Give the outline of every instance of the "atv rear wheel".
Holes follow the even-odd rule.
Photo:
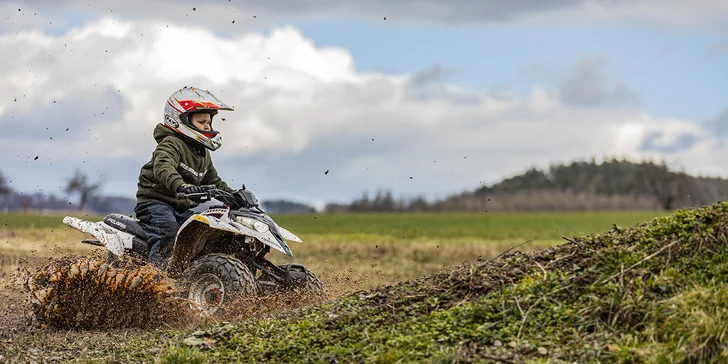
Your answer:
[[[209,316],[235,299],[241,297],[258,295],[258,288],[252,273],[242,262],[232,256],[221,254],[210,254],[193,261],[183,275],[184,287],[183,294],[192,304]]]

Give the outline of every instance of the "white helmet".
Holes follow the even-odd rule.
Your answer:
[[[218,110],[226,110],[233,111],[234,109],[218,99],[209,91],[192,87],[184,87],[170,96],[166,103],[164,111],[164,125],[178,133],[190,139],[199,143],[209,149],[214,151],[222,145],[221,135],[211,127],[209,132],[198,129],[191,123],[189,115],[198,112],[209,113],[212,118],[217,114]]]

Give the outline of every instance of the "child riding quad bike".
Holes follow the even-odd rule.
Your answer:
[[[213,127],[213,120],[220,110],[233,111],[232,107],[224,103],[207,90],[193,87],[183,87],[170,95],[165,101],[163,119],[153,130],[153,137],[157,143],[150,160],[141,167],[136,194],[135,218],[117,214],[106,215],[101,222],[86,221],[68,216],[63,219],[64,223],[96,237],[83,242],[104,247],[109,251],[106,264],[102,269],[117,265],[120,257],[128,255],[155,266],[177,282],[181,294],[204,312],[213,313],[237,297],[253,296],[296,287],[323,294],[323,286],[315,275],[299,264],[276,265],[265,258],[272,248],[289,256],[293,255],[285,240],[301,242],[298,237],[279,226],[261,209],[252,193],[246,189],[235,191],[219,176],[209,154],[222,146],[222,134]],[[201,203],[215,200],[220,203],[200,212],[193,211]]]
[[[190,194],[178,193],[178,197],[204,202],[214,199],[221,203],[189,217],[178,230],[172,253],[166,273],[169,277],[180,281],[181,295],[207,314],[211,314],[237,297],[263,295],[285,290],[298,289],[315,294],[323,294],[323,285],[314,273],[299,264],[275,265],[265,258],[272,248],[289,256],[293,255],[285,240],[303,242],[296,235],[279,226],[260,208],[254,195],[244,188],[233,193],[210,186],[200,186],[203,192]],[[68,216],[63,219],[63,223],[92,235],[97,239],[86,239],[84,243],[107,247],[110,261],[129,255],[146,261],[148,256],[147,237],[136,219],[120,214],[106,215],[101,222],[91,222]]]

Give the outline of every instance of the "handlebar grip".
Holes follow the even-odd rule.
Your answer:
[[[210,197],[208,192],[186,194],[182,192],[177,192],[175,195],[176,198],[181,199],[201,199],[205,200],[210,198],[208,197]]]

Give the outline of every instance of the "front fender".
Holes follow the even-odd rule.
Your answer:
[[[289,256],[293,256],[292,252],[285,242],[279,242],[270,231],[261,233],[244,225],[234,221],[224,221],[216,217],[208,215],[195,214],[182,224],[178,232],[171,257],[168,264],[167,273],[171,278],[178,278],[187,268],[192,258],[204,249],[205,245],[208,241],[220,239],[229,234],[242,235],[250,236],[256,238],[265,244]]]
[[[235,227],[215,217],[195,214],[183,223],[177,233],[176,239],[168,265],[167,274],[173,278],[178,278],[188,267],[191,259],[204,249],[206,242],[213,240],[217,240],[226,235],[232,234],[241,235],[242,233]]]
[[[291,232],[284,228],[276,224],[277,228],[283,239],[297,242],[302,243],[302,240],[297,236]]]
[[[256,238],[265,244],[289,256],[294,256],[290,249],[284,241],[279,241],[269,230],[263,233],[261,233],[242,224],[235,222],[230,222],[233,224],[245,235],[250,236]]]

